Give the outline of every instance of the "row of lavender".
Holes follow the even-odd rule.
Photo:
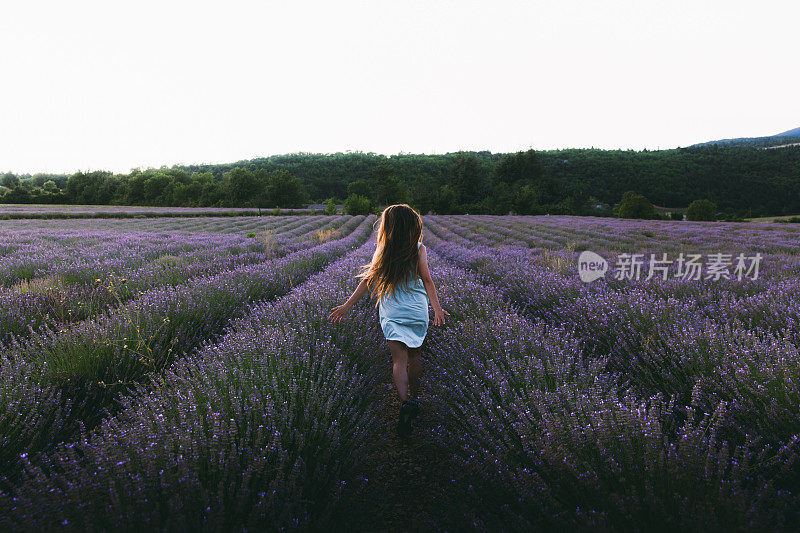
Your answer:
[[[214,233],[241,233],[260,230],[267,226],[288,224],[293,220],[300,223],[298,219],[310,220],[312,216],[247,216],[241,217],[200,216],[190,217],[94,218],[65,219],[56,221],[48,219],[27,219],[2,221],[3,227],[14,232],[39,229],[49,230],[55,226],[64,230],[89,231],[105,230],[130,232],[139,231],[159,232],[164,231],[181,231],[195,233],[205,232]],[[315,219],[321,215],[314,215]]]
[[[4,244],[8,249],[13,248],[0,262],[0,276],[5,273],[5,279],[18,279],[21,273],[25,273],[24,281],[0,291],[0,344],[8,343],[12,336],[22,336],[46,326],[55,327],[89,318],[127,301],[148,290],[163,286],[176,286],[198,277],[221,273],[244,265],[261,263],[306,247],[311,240],[333,240],[349,233],[361,222],[357,217],[322,217],[303,220],[296,217],[282,226],[277,225],[268,237],[253,239],[244,235],[236,236],[131,233],[50,231],[45,233],[18,233]]]
[[[800,359],[797,327],[797,262],[783,253],[793,245],[785,236],[742,243],[719,228],[719,247],[753,246],[765,252],[768,266],[782,265],[783,271],[767,268],[757,281],[706,280],[698,282],[681,279],[582,283],[574,270],[576,250],[562,250],[568,269],[547,250],[523,245],[530,230],[541,232],[542,221],[518,220],[490,226],[480,218],[429,217],[426,239],[439,260],[434,262],[443,283],[442,300],[459,324],[430,336],[426,352],[436,364],[432,405],[439,411],[443,423],[439,438],[456,448],[467,465],[482,465],[490,488],[483,496],[505,506],[509,522],[523,528],[572,526],[607,529],[749,529],[788,530],[798,527],[800,403]],[[585,221],[577,218],[573,229],[563,219],[544,224],[549,231],[569,233],[580,242]],[[657,240],[643,244],[634,239],[621,249],[656,250]],[[658,234],[658,229],[641,222],[638,230]]]
[[[168,207],[146,206],[124,206],[102,205],[58,205],[36,204],[3,204],[0,208],[0,213],[84,213],[109,212],[132,213],[163,212],[188,213],[211,213],[245,211],[251,211],[251,208],[204,207],[200,208],[192,207]]]
[[[452,220],[430,219],[428,237],[442,256],[475,272],[485,282],[494,285],[511,301],[530,315],[565,322],[577,311],[583,319],[591,319],[589,315],[613,316],[614,310],[631,305],[634,300],[643,300],[644,308],[658,307],[660,302],[679,302],[681,308],[675,311],[689,317],[706,317],[726,323],[738,322],[753,328],[767,329],[777,334],[783,332],[799,340],[797,325],[800,314],[797,297],[800,290],[800,260],[796,254],[785,254],[774,251],[774,247],[782,249],[793,245],[787,234],[768,245],[762,240],[761,269],[756,280],[750,276],[713,279],[690,279],[677,276],[678,264],[672,264],[667,271],[669,279],[663,280],[659,274],[649,279],[616,279],[611,276],[586,284],[578,277],[576,256],[580,250],[570,248],[554,251],[544,248],[528,248],[517,245],[498,245],[498,241],[469,239],[469,229],[455,227]],[[749,253],[749,243],[726,239],[723,231],[717,241],[720,248],[737,248]],[[632,242],[624,252],[648,250],[660,256],[662,251],[653,244],[644,249]],[[607,303],[602,314],[598,308],[608,294],[622,300]],[[665,248],[676,236],[667,234],[665,238]],[[613,261],[618,252],[608,252],[607,257]],[[701,251],[702,247],[694,246],[685,251]],[[663,321],[670,321],[675,316],[664,316]]]
[[[80,281],[88,277],[93,279],[111,272],[121,275],[165,256],[187,255],[185,261],[190,262],[193,254],[221,249],[227,253],[265,253],[268,247],[262,238],[251,238],[244,229],[230,235],[211,234],[195,231],[177,231],[127,230],[122,233],[116,230],[82,229],[15,229],[4,225],[0,230],[0,286],[8,287],[20,282],[48,276]],[[320,217],[285,217],[269,221],[258,228],[261,234],[271,236],[273,249],[292,245],[300,237],[316,229],[343,223],[348,217]]]
[[[370,241],[278,300],[258,305],[245,317],[233,323],[227,335],[215,344],[208,344],[195,355],[184,358],[146,387],[140,386],[124,398],[124,407],[116,417],[106,419],[93,436],[59,447],[40,461],[39,466],[30,465],[13,494],[0,498],[7,524],[28,529],[66,528],[86,531],[114,529],[242,530],[315,529],[325,526],[347,484],[357,483],[355,476],[365,445],[375,432],[377,384],[383,370],[378,359],[382,338],[371,302],[363,299],[344,324],[332,325],[326,321],[330,307],[344,300],[357,283],[352,274],[370,257],[375,241]]]
[[[289,293],[293,288],[329,263],[365,241],[371,232],[373,218],[356,217],[357,226],[347,237],[302,249],[286,256],[259,263],[243,265],[222,273],[193,279],[190,283],[154,288],[111,312],[60,330],[46,329],[31,333],[30,338],[15,340],[0,353],[0,426],[4,438],[0,443],[0,467],[5,475],[17,474],[21,454],[34,455],[72,437],[82,428],[95,426],[109,409],[114,411],[120,394],[142,381],[148,374],[168,368],[174,361],[222,333],[232,319],[246,315],[252,304]]]
[[[42,216],[63,217],[71,215],[85,215],[97,217],[106,216],[189,216],[195,217],[245,214],[250,215],[275,213],[274,214],[308,215],[319,211],[311,208],[283,209],[265,209],[226,207],[174,207],[140,206],[88,205],[60,205],[38,204],[0,204],[0,217],[7,216]]]
[[[426,237],[443,304],[454,320],[447,329],[431,329],[425,352],[434,366],[427,405],[441,416],[438,439],[455,449],[467,466],[484,470],[486,507],[502,512],[509,529],[578,527],[608,529],[791,529],[797,525],[798,352],[786,314],[791,315],[791,298],[775,299],[791,286],[793,261],[759,240],[785,272],[768,271],[754,283],[669,281],[602,281],[584,285],[572,269],[576,250],[535,247],[538,235],[553,234],[553,247],[581,235],[562,220],[429,217]],[[235,323],[228,336],[132,391],[118,417],[106,419],[96,434],[62,446],[37,459],[0,505],[11,523],[34,530],[70,524],[73,528],[272,529],[324,526],[344,482],[351,483],[361,447],[369,440],[373,425],[376,355],[385,352],[372,308],[364,301],[347,322],[333,327],[324,322],[328,309],[352,291],[355,268],[369,257],[367,245],[273,304],[261,305]],[[27,372],[36,365],[4,366],[4,380],[30,391],[41,384]],[[53,361],[75,355],[75,343],[37,339]],[[177,313],[156,305],[136,310],[154,314],[148,334],[158,331],[155,317],[176,316],[185,321],[191,306]],[[23,423],[53,408],[8,395],[18,412],[32,413]],[[22,440],[59,430],[46,413]],[[193,307],[202,307],[207,287],[183,295]],[[74,337],[101,355],[106,352],[102,342],[91,346],[92,334]],[[12,433],[18,421],[7,415],[0,418],[4,436]],[[659,229],[642,224],[646,239],[655,246]],[[732,301],[743,303],[733,315],[716,312]],[[180,338],[190,327],[180,327],[163,339]],[[156,342],[154,354],[168,352],[168,343]],[[257,284],[259,279],[243,277],[241,287]],[[632,235],[621,250],[638,246]],[[73,381],[64,368],[57,378]],[[23,359],[37,361],[31,348]]]
[[[734,245],[734,250],[742,250],[781,253],[797,256],[797,249],[794,244],[800,236],[800,229],[782,224],[743,224],[692,222],[677,224],[673,222],[593,217],[553,216],[428,216],[425,220],[468,228],[472,239],[499,244],[519,244],[523,246],[558,249],[577,239],[587,250],[596,246],[601,250],[624,250],[629,252],[655,245],[659,251],[673,251],[681,248],[725,250],[727,245]]]

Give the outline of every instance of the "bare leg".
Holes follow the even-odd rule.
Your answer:
[[[408,368],[409,390],[410,395],[415,398],[419,398],[420,386],[420,378],[423,372],[421,352],[421,347],[415,348],[408,348]]]
[[[408,349],[406,345],[399,341],[393,341],[388,341],[389,350],[392,356],[393,366],[393,379],[398,393],[402,401],[407,400],[408,396],[409,379],[407,370],[408,360]]]

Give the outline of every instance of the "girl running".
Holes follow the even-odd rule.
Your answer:
[[[419,414],[419,382],[422,371],[420,348],[427,332],[429,317],[428,307],[429,301],[434,310],[434,326],[442,325],[449,314],[441,308],[436,289],[428,267],[426,249],[422,242],[422,217],[406,204],[388,206],[380,216],[376,251],[371,262],[358,277],[362,278],[357,288],[345,303],[334,308],[328,319],[337,324],[368,290],[377,300],[381,327],[386,338],[393,362],[393,380],[402,402],[397,426],[398,436],[405,437],[411,432],[413,419]]]

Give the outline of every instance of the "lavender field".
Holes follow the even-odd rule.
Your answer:
[[[341,324],[327,323],[328,310],[344,301],[356,285],[355,272],[372,256],[374,216],[285,216],[2,221],[0,228],[0,526],[10,530],[322,530],[661,530],[797,530],[800,526],[800,353],[800,234],[791,225],[641,221],[586,217],[425,216],[424,240],[442,304],[451,315],[447,326],[430,329],[423,348],[426,367],[420,421],[409,442],[399,442],[390,431],[397,407],[389,373],[389,356],[372,301],[362,300]],[[589,250],[608,260],[609,272],[592,282],[580,280],[579,256]],[[701,255],[697,272],[674,260]],[[662,268],[648,272],[653,253]]]
[[[145,206],[89,205],[13,204],[0,204],[0,220],[7,219],[65,219],[126,218],[167,217],[190,217],[251,216],[265,214],[310,214],[324,210],[324,206],[312,206],[306,209],[262,209],[235,207],[167,207]]]

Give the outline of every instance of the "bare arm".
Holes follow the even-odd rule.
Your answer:
[[[348,300],[343,304],[334,308],[329,316],[330,321],[336,323],[340,322],[358,300],[366,293],[368,289],[366,280],[362,279],[358,286]]]
[[[438,295],[436,287],[431,275],[428,264],[426,248],[423,244],[419,250],[420,277],[421,277],[429,299],[434,310],[434,325],[444,325],[446,316],[450,314],[443,310],[438,299]]]

